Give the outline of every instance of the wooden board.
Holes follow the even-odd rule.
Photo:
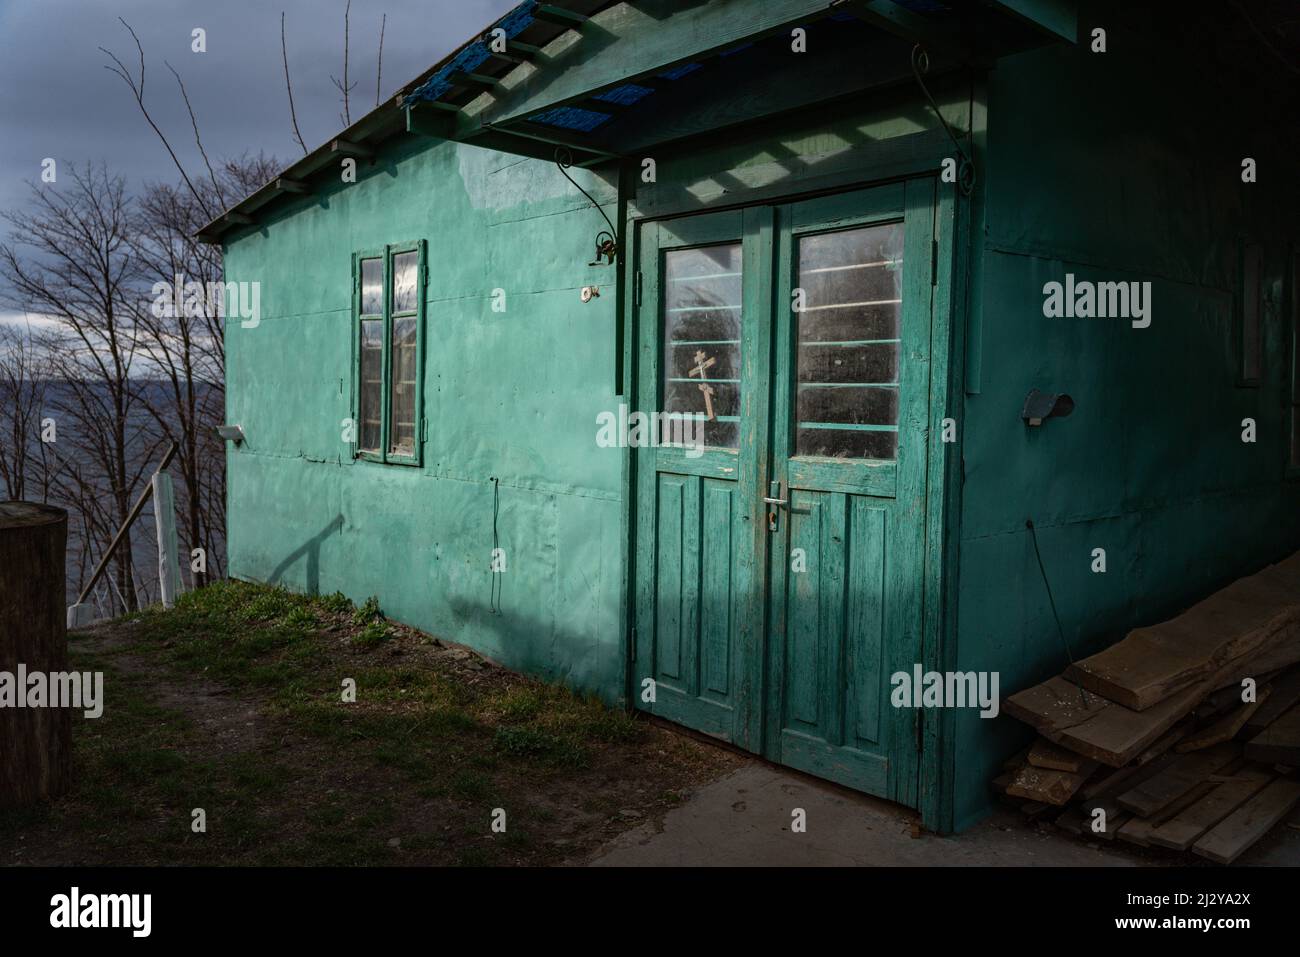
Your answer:
[[[1102,696],[1137,711],[1146,710],[1218,672],[1225,665],[1277,640],[1280,633],[1300,634],[1300,598],[1267,580],[1252,575],[1212,595],[1173,620],[1149,627],[1134,629],[1125,638],[1097,654],[1070,665],[1063,675]]]
[[[1139,754],[1128,764],[1121,768],[1115,769],[1106,767],[1087,782],[1080,792],[1081,796],[1086,799],[1116,795],[1151,776],[1165,763],[1173,760],[1173,755],[1169,753],[1174,745],[1186,735],[1191,727],[1191,721],[1187,720],[1176,726]]]
[[[1028,763],[1028,753],[1029,749],[1025,748],[1002,763],[1002,771],[1014,772],[1018,770]]]
[[[1149,835],[1154,828],[1154,824],[1150,821],[1137,816],[1132,816],[1119,826],[1116,833],[1121,840],[1144,847],[1149,846]]]
[[[1121,767],[1165,733],[1192,709],[1201,695],[1194,687],[1142,712],[1135,711],[1118,704],[1110,703],[1085,721],[1053,735],[1041,732],[1062,744],[1112,767]]]
[[[1056,826],[1071,833],[1082,834],[1087,832],[1087,825],[1083,816],[1076,807],[1070,807],[1053,820]]]
[[[1217,786],[1219,782],[1207,778],[1196,785],[1183,795],[1157,813],[1148,818],[1153,826],[1158,826],[1180,813],[1205,797]],[[1234,766],[1241,762],[1233,762]]]
[[[1257,690],[1257,699],[1253,702],[1240,704],[1236,709],[1225,714],[1213,723],[1190,736],[1175,747],[1176,753],[1186,753],[1204,749],[1213,745],[1232,740],[1250,718],[1270,696],[1271,690],[1268,685]]]
[[[1121,811],[1113,817],[1109,816],[1106,819],[1106,830],[1094,831],[1092,827],[1092,818],[1086,818],[1084,827],[1081,832],[1082,834],[1108,841],[1114,841],[1126,825],[1135,818],[1126,812]]]
[[[1121,809],[1112,797],[1107,799],[1084,801],[1077,805],[1085,823],[1083,832],[1112,841],[1119,826],[1130,818],[1129,814]],[[1094,823],[1097,819],[1095,813],[1100,810],[1104,813],[1105,831],[1092,830]]]
[[[1079,724],[1110,707],[1111,703],[1102,697],[1086,690],[1059,675],[1009,696],[1003,703],[1003,710],[1046,735],[1054,735],[1065,729]]]
[[[1271,724],[1293,706],[1300,702],[1300,668],[1296,668],[1276,678],[1271,682],[1272,692],[1268,700],[1246,721],[1245,728],[1249,731],[1259,731]]]
[[[1144,765],[1131,764],[1121,769],[1108,769],[1109,773],[1097,778],[1096,782],[1090,781],[1079,792],[1085,800],[1117,796],[1159,773],[1177,758],[1173,753],[1167,753]]]
[[[1293,767],[1300,766],[1300,705],[1295,705],[1246,744],[1246,754],[1249,759],[1264,763],[1285,765]]]
[[[1220,863],[1232,863],[1290,811],[1300,800],[1300,782],[1280,777],[1269,784],[1221,821],[1195,842],[1192,847],[1193,853]]]
[[[1058,806],[1064,806],[1096,768],[1095,762],[1087,762],[1078,774],[1028,765],[1016,772],[1006,791],[1008,795]]]
[[[1076,753],[1041,738],[1028,751],[1028,763],[1038,767],[1077,773],[1090,761]]]
[[[1034,801],[1026,801],[1021,803],[1019,810],[1023,814],[1028,818],[1033,820],[1045,815],[1050,812],[1055,813],[1060,810],[1058,807],[1047,803]]]
[[[1157,827],[1150,835],[1150,842],[1155,845],[1184,852],[1204,833],[1256,794],[1273,779],[1272,773],[1260,768],[1246,768],[1225,782],[1217,785],[1203,797]]]
[[[1230,763],[1240,755],[1240,747],[1233,743],[1225,743],[1197,752],[1180,756],[1159,773],[1118,796],[1120,806],[1143,817],[1151,817],[1170,805],[1200,783],[1207,777]]]
[[[1079,687],[1059,676],[1008,697],[1003,706],[1006,712],[1036,728],[1044,737],[1112,767],[1122,767],[1163,735],[1210,693],[1240,680],[1300,661],[1300,633],[1296,634],[1244,660],[1235,660],[1207,679],[1143,711],[1135,711],[1091,692],[1084,692],[1082,701]]]

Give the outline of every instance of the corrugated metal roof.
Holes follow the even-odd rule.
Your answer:
[[[581,29],[589,17],[622,5],[616,0],[525,0],[406,86],[397,95],[284,171],[279,178],[255,192],[199,231],[200,240],[217,241],[225,230],[251,224],[251,214],[286,193],[300,194],[302,181],[341,156],[372,157],[377,143],[408,129],[533,156],[548,156],[558,145],[571,149],[580,165],[615,156],[612,138],[640,123],[645,105],[659,103],[656,95],[721,62],[743,64],[749,56],[759,65],[771,43],[789,43],[778,33],[799,19],[780,24],[772,16],[764,29],[734,30],[713,49],[699,42],[680,63],[659,62],[641,76],[630,70],[623,81],[583,91],[578,83],[557,84],[570,92],[552,97],[550,103],[527,92],[528,84],[542,71],[563,71],[570,62],[583,63],[557,55],[553,63],[541,51],[570,30]],[[993,19],[1012,32],[1017,28],[992,10],[1012,6],[1025,7],[1031,0],[1010,0],[960,5],[932,0],[827,0],[826,5],[810,4],[804,9],[810,30],[829,23],[842,32],[847,25],[906,38],[922,36],[940,43],[971,14]],[[504,83],[511,73],[527,65],[522,84]],[[504,108],[493,99],[475,104],[485,94],[495,97],[505,90]],[[678,94],[677,99],[710,93],[706,82],[696,92]],[[701,4],[683,4],[681,14],[691,17]],[[519,108],[519,97],[509,100],[523,86],[526,108]],[[1067,0],[1048,0],[1056,14]],[[417,122],[411,117],[418,111],[430,114]],[[471,104],[484,113],[466,114]],[[580,46],[559,46],[566,54]]]

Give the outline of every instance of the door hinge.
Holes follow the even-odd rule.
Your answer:
[[[637,657],[637,630],[634,625],[631,630],[631,661],[636,663]]]
[[[923,750],[923,709],[919,707],[915,709],[915,719],[914,723],[915,731],[915,747],[918,754]]]
[[[633,303],[634,307],[640,307],[642,298],[642,273],[638,271],[634,275],[633,292]]]
[[[422,442],[427,441],[428,433],[427,418],[422,416],[420,424],[420,439]]]
[[[932,243],[931,272],[931,285],[937,285],[937,278],[939,255],[939,243],[935,239]]]

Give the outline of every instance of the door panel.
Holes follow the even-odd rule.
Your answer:
[[[798,203],[780,209],[776,303],[791,306],[777,311],[772,453],[774,482],[787,502],[772,541],[766,753],[775,760],[909,804],[915,802],[917,759],[915,714],[888,706],[889,675],[920,660],[929,359],[933,185],[925,180],[887,187]],[[816,721],[804,719],[815,701]]]
[[[637,706],[745,747],[758,748],[760,712],[759,685],[764,545],[757,533],[758,417],[765,414],[766,402],[755,397],[767,376],[768,356],[755,345],[771,335],[760,287],[770,295],[770,268],[755,251],[772,240],[760,210],[717,214],[642,226],[639,239],[642,289],[637,411],[665,413],[657,435],[670,441],[636,448],[638,479],[635,691]],[[654,701],[645,701],[645,679],[653,679]]]
[[[636,667],[638,706],[718,736],[780,762],[909,804],[916,804],[918,758],[915,713],[889,707],[889,675],[920,660],[934,200],[933,181],[918,180],[834,196],[640,225],[638,407],[702,422],[704,449],[637,448]],[[641,699],[643,679],[654,678],[656,701]]]

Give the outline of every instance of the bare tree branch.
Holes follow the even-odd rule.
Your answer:
[[[295,136],[305,156],[309,152],[301,134],[297,123],[287,58],[287,51],[285,39],[285,14],[282,10],[281,17],[281,34],[282,56],[292,124]]]
[[[148,111],[144,103],[145,59],[142,46],[136,33],[125,20],[119,16],[119,20],[132,36],[139,54],[140,65],[138,81],[134,79],[120,59],[110,51],[103,47],[98,48],[113,60],[117,67],[104,66],[105,68],[121,77],[131,91],[143,115],[163,144],[184,181],[196,199],[203,203],[203,199],[180,162],[169,142]],[[213,218],[212,210],[208,209],[209,219]]]
[[[340,117],[345,126],[351,126],[349,98],[350,92],[357,85],[348,83],[349,59],[349,24],[351,0],[347,0],[345,10],[344,25],[345,29],[344,34],[343,77],[341,82],[331,74],[331,80],[335,86],[342,94],[343,112]]]
[[[376,101],[375,102],[376,108],[381,104],[382,67],[383,45],[386,24],[386,13],[382,15],[377,65]]]
[[[184,83],[178,72],[174,69],[168,61],[163,61],[176,80],[183,100],[190,118],[195,137],[195,142],[213,185],[216,191],[220,208],[224,209],[226,205],[222,190],[202,142],[195,114],[188,97]]]

